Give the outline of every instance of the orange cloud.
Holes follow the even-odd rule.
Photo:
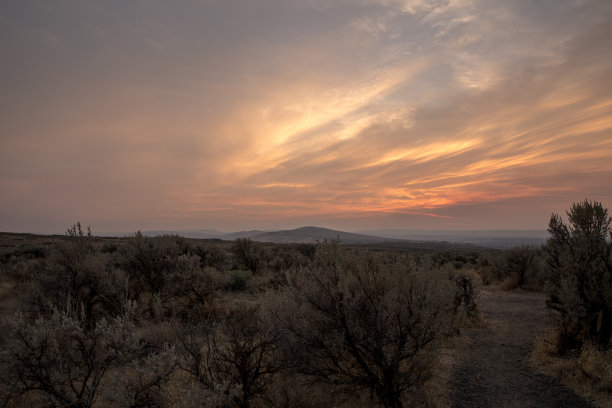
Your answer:
[[[575,198],[611,199],[612,158],[612,57],[608,51],[612,30],[612,2],[601,0],[566,2],[552,10],[537,2],[526,4],[478,0],[444,2],[378,0],[327,2],[261,2],[257,0],[238,6],[179,1],[170,11],[162,2],[145,8],[85,3],[69,11],[62,5],[52,8],[18,2],[1,10],[0,38],[6,55],[0,70],[4,90],[0,100],[0,133],[4,147],[0,153],[0,229],[61,230],[78,218],[107,230],[191,226],[227,229],[306,222],[343,220],[350,229],[354,220],[395,226],[402,220],[455,227],[499,227],[540,222],[525,206],[513,205],[516,215],[493,213],[520,199],[534,207],[565,206]],[[481,222],[484,207],[492,210],[491,218]]]

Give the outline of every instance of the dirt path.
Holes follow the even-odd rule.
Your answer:
[[[451,399],[452,407],[546,407],[575,408],[592,406],[553,378],[535,372],[527,363],[535,338],[548,321],[544,302],[545,296],[537,293],[521,292],[506,292],[493,289],[482,289],[480,295],[480,306],[486,322],[486,328],[466,329],[461,331],[466,338],[466,344],[457,357],[457,363],[450,382],[452,388]]]

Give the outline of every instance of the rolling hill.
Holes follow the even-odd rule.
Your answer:
[[[314,243],[319,241],[339,239],[342,244],[366,244],[403,241],[398,239],[388,238],[383,238],[369,235],[352,233],[318,227],[308,226],[291,230],[287,230],[261,233],[250,236],[252,240],[261,242],[284,243]]]
[[[339,239],[341,243],[349,245],[378,245],[382,244],[395,247],[410,244],[424,243],[437,244],[470,245],[500,249],[504,249],[525,244],[529,245],[538,246],[545,243],[548,236],[548,232],[541,230],[468,230],[464,231],[420,230],[374,230],[360,231],[356,233],[311,226],[307,226],[289,230],[268,231],[256,230],[248,230],[228,233],[216,230],[197,229],[191,230],[151,231],[144,231],[143,235],[152,236],[167,234],[177,234],[187,238],[206,239],[219,239],[229,241],[239,238],[249,238],[258,242],[281,243],[314,243],[319,241]],[[119,234],[123,237],[127,234]]]

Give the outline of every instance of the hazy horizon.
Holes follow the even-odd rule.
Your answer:
[[[587,198],[612,206],[612,2],[607,0],[360,0],[146,1],[115,2],[98,0],[43,2],[31,0],[7,0],[0,9],[0,138],[0,231],[61,233],[78,220],[96,233],[149,230],[216,229],[223,231],[289,229],[310,225],[346,231],[382,229],[471,230],[546,229],[552,212],[563,214],[573,203]]]
[[[291,231],[306,228],[326,229],[350,233],[384,237],[399,238],[403,235],[409,234],[439,236],[439,237],[452,236],[458,234],[464,237],[482,235],[486,236],[505,237],[519,237],[526,238],[543,237],[548,236],[547,229],[408,229],[394,228],[372,229],[335,229],[324,226],[316,225],[305,225],[296,227],[282,228],[241,228],[233,230],[212,229],[206,228],[162,229],[142,229],[119,231],[101,231],[96,229],[90,225],[81,223],[83,229],[90,227],[93,235],[108,236],[127,236],[132,235],[138,232],[147,233],[186,233],[219,234],[219,236],[236,234],[242,232],[274,232]],[[67,228],[63,230],[43,231],[12,231],[4,230],[0,232],[9,233],[26,233],[42,235],[64,235]]]
[[[112,234],[132,234],[138,231],[161,231],[165,232],[184,231],[198,232],[199,231],[213,231],[228,234],[245,231],[263,231],[267,232],[291,230],[307,227],[311,227],[335,230],[354,233],[361,233],[366,234],[373,231],[424,232],[507,232],[547,231],[547,224],[541,228],[428,228],[389,228],[381,227],[361,228],[346,226],[348,227],[334,227],[326,225],[314,225],[309,224],[299,225],[289,225],[286,227],[269,227],[265,226],[253,227],[220,228],[215,228],[187,226],[182,228],[169,226],[162,228],[139,228],[123,230],[101,229],[89,223],[78,220],[74,220],[63,228],[53,229],[40,229],[33,228],[16,230],[0,229],[0,232],[15,233],[23,233],[61,235],[65,234],[66,230],[77,222],[81,224],[83,228],[90,227],[93,234],[101,234],[105,235]]]

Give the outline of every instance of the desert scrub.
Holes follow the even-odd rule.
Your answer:
[[[603,350],[595,344],[587,342],[580,349],[560,355],[559,350],[563,342],[563,338],[555,328],[549,328],[539,337],[531,354],[530,361],[538,370],[548,375],[559,378],[561,382],[573,389],[580,395],[586,399],[593,401],[594,405],[601,407],[607,407],[612,406],[612,350]]]
[[[284,344],[286,355],[291,356],[292,367],[311,381],[325,384],[336,393],[358,395],[360,390],[368,390],[372,401],[387,407],[401,407],[414,391],[430,376],[437,349],[443,339],[454,332],[453,315],[450,311],[454,293],[454,285],[443,272],[421,268],[407,258],[368,253],[348,252],[333,241],[319,245],[313,267],[297,269],[289,273],[287,287],[278,300],[279,306],[276,313],[288,338]]]
[[[84,325],[93,326],[102,318],[111,319],[120,314],[128,283],[127,275],[116,266],[116,260],[112,254],[102,253],[95,244],[90,229],[85,232],[78,222],[67,230],[65,239],[57,243],[54,251],[48,255],[44,263],[37,265],[28,281],[19,287],[20,291],[21,311],[33,317],[50,316],[55,309],[64,310],[78,309]]]
[[[455,324],[459,327],[464,327],[481,326],[484,322],[482,314],[478,306],[478,297],[477,282],[480,280],[478,274],[472,270],[449,270],[449,279],[455,282],[455,291],[452,306],[453,313],[455,314]]]
[[[228,288],[232,291],[242,291],[246,289],[249,281],[252,277],[252,272],[249,270],[233,270],[229,272],[228,279]]]
[[[610,226],[612,222],[607,210],[600,203],[587,200],[575,204],[566,213],[569,224],[565,223],[559,215],[553,213],[549,225],[550,238],[544,248],[549,271],[546,286],[549,297],[547,304],[553,313],[553,327],[546,331],[537,343],[532,356],[532,362],[545,372],[558,377],[584,396],[593,398],[604,406],[612,406],[612,347],[612,230]]]
[[[89,407],[93,405],[99,393],[100,385],[106,374],[113,366],[120,366],[128,362],[137,344],[137,340],[133,333],[133,326],[129,318],[121,316],[110,321],[102,319],[93,327],[85,322],[79,314],[72,311],[56,311],[49,317],[42,317],[30,323],[23,315],[17,314],[11,319],[8,337],[0,353],[1,381],[8,392],[3,396],[5,404],[26,395],[41,405]]]
[[[266,267],[268,260],[268,253],[262,245],[247,238],[237,238],[232,246],[232,252],[233,252],[237,268],[249,270],[254,274],[258,274]]]
[[[196,324],[180,324],[177,328],[177,348],[180,368],[187,373],[200,389],[200,402],[209,406],[235,406],[247,408],[256,402],[269,401],[269,387],[274,377],[281,368],[283,363],[278,351],[278,347],[282,334],[278,327],[268,322],[267,316],[262,314],[259,306],[241,302],[231,307],[214,319]]]
[[[502,289],[509,290],[519,288],[530,290],[539,291],[543,290],[546,276],[545,265],[541,250],[527,245],[522,245],[510,249],[505,252],[503,258],[503,262],[501,266],[503,276]]]

